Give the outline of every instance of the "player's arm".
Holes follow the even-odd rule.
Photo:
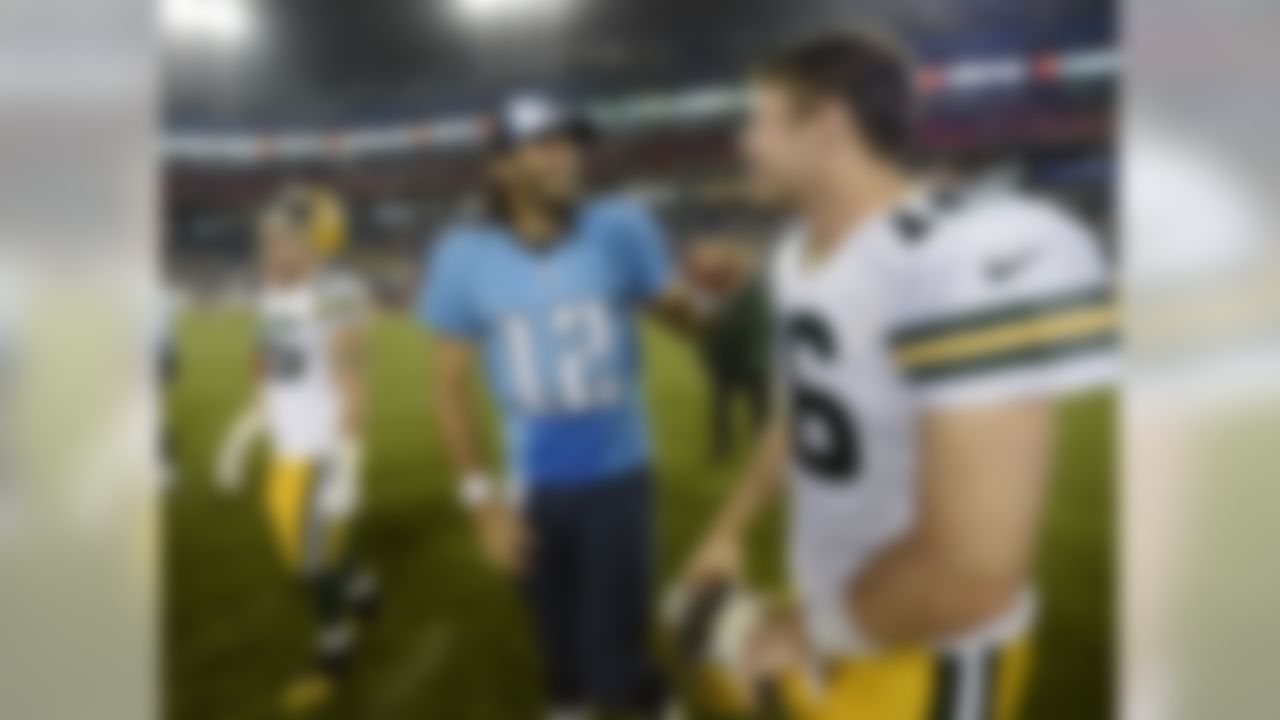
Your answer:
[[[930,413],[921,423],[920,515],[914,531],[880,555],[848,591],[852,612],[873,643],[890,646],[935,640],[972,628],[1011,609],[1026,582],[1035,549],[1054,433],[1053,405],[1044,399]]]
[[[453,467],[459,496],[469,512],[484,553],[499,570],[517,574],[525,567],[529,538],[519,516],[489,477],[480,450],[479,425],[470,396],[475,366],[475,352],[471,341],[436,331],[433,335],[434,358],[432,386],[436,417],[446,453]]]
[[[475,246],[465,231],[459,230],[445,235],[435,242],[422,274],[423,287],[419,291],[417,313],[432,341],[432,358],[430,382],[432,408],[448,460],[460,482],[485,476],[484,465],[479,449],[477,420],[474,415],[469,393],[472,386],[477,345],[481,339],[483,330],[472,294],[470,248]]]
[[[433,359],[432,393],[434,404],[434,413],[447,457],[458,480],[484,474],[484,464],[480,453],[477,432],[478,425],[469,396],[469,390],[473,381],[475,352],[472,343],[465,339],[435,331],[432,335]]]
[[[705,295],[697,290],[691,283],[681,280],[671,282],[651,300],[648,307],[651,314],[668,328],[685,335],[697,335],[707,328],[714,315],[714,308]]]
[[[325,298],[326,319],[333,328],[327,350],[329,362],[339,403],[341,437],[334,456],[335,472],[353,479],[358,478],[363,456],[362,436],[364,429],[366,395],[365,386],[365,360],[368,311],[368,302],[363,290],[357,283],[336,281],[329,297]]]
[[[517,572],[523,569],[526,556],[527,536],[520,518],[487,471],[480,449],[480,426],[471,398],[476,362],[476,348],[485,335],[484,322],[476,309],[470,248],[475,246],[465,233],[441,238],[424,274],[425,285],[420,293],[419,313],[434,340],[431,389],[436,421],[446,453],[453,468],[460,500],[469,513],[484,553],[495,566],[506,572]]]
[[[734,297],[752,284],[757,264],[752,252],[742,241],[724,237],[705,237],[689,241],[682,252],[677,280],[671,282],[653,305],[656,314],[674,329],[690,334],[698,334],[711,328],[716,322],[723,308]]]
[[[213,473],[217,486],[224,492],[233,493],[238,491],[245,481],[245,470],[249,453],[255,442],[266,430],[262,397],[267,371],[265,355],[260,347],[254,353],[251,366],[252,388],[250,399],[231,421],[224,434],[214,461]]]
[[[323,290],[321,313],[326,326],[330,329],[328,345],[325,349],[332,378],[340,402],[341,428],[345,438],[352,440],[358,439],[363,431],[365,404],[365,361],[370,304],[364,288],[354,278],[336,277]]]
[[[678,274],[651,303],[652,311],[671,328],[689,335],[701,334],[715,324],[723,307],[752,283],[755,263],[750,250],[738,241],[726,238],[706,238],[692,241],[683,253]]]
[[[365,409],[364,363],[366,344],[366,331],[362,324],[352,323],[343,326],[333,334],[330,350],[331,364],[334,370],[334,378],[341,404],[342,430],[346,438],[358,438],[363,432]]]
[[[713,316],[713,308],[692,277],[686,277],[675,268],[664,232],[651,214],[639,206],[619,205],[617,211],[618,231],[613,244],[625,294],[629,300],[667,327],[683,334],[699,334]]]
[[[719,511],[708,533],[686,568],[683,577],[684,583],[696,587],[704,587],[733,578],[741,571],[741,541],[760,513],[777,494],[782,484],[787,452],[787,432],[782,413],[777,413],[765,428],[752,459],[728,500]]]
[[[932,255],[919,256],[906,285],[915,295],[914,314],[899,318],[888,342],[918,408],[918,513],[913,531],[873,559],[819,624],[837,634],[839,624],[873,644],[892,645],[940,640],[971,630],[1012,611],[1027,581],[1035,552],[1055,435],[1055,397],[1106,382],[1114,368],[1115,320],[1107,276],[1095,243],[1079,225],[1054,212],[1027,209],[994,218],[990,233],[940,239]]]

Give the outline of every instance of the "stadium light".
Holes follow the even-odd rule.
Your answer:
[[[245,42],[254,30],[254,19],[248,0],[163,0],[161,7],[161,23],[166,34],[181,42],[208,43],[223,45],[235,45]]]
[[[456,10],[462,19],[472,24],[485,25],[501,24],[514,21],[551,20],[562,17],[573,4],[575,0],[454,0]]]

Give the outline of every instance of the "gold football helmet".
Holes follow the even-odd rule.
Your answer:
[[[265,213],[266,219],[286,223],[302,232],[315,250],[325,257],[333,256],[342,250],[347,241],[348,227],[345,207],[338,193],[331,189],[320,185],[299,183],[286,186],[268,203]]]

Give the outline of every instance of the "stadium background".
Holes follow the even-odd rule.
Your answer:
[[[536,703],[536,664],[513,593],[479,563],[454,500],[425,405],[429,347],[404,309],[434,230],[472,203],[484,110],[509,92],[536,86],[585,104],[607,132],[592,167],[603,184],[641,197],[661,215],[676,246],[704,233],[728,233],[766,243],[777,220],[745,207],[734,180],[733,133],[741,108],[741,74],[780,40],[842,23],[872,20],[902,33],[922,63],[922,148],[950,171],[1025,184],[1077,208],[1109,235],[1116,60],[1113,7],[1103,0],[883,0],[523,2],[456,0],[451,3],[217,0],[247,14],[201,25],[166,14],[165,75],[166,273],[184,308],[175,323],[182,370],[167,405],[181,459],[180,480],[168,497],[165,694],[170,718],[271,718],[277,691],[307,657],[306,608],[275,564],[252,488],[231,498],[213,490],[208,471],[221,431],[247,398],[251,349],[249,212],[285,178],[317,178],[341,188],[351,204],[355,240],[346,260],[377,288],[382,308],[373,333],[366,506],[357,535],[382,572],[389,600],[335,717],[532,718]],[[1041,567],[1045,617],[1029,719],[1108,718],[1111,705],[1111,401],[1099,395],[1068,403]],[[706,455],[705,381],[694,351],[656,328],[646,331],[647,384],[660,456],[662,571],[671,573],[742,461],[715,463]],[[752,561],[760,581],[779,582],[777,517],[755,539]]]

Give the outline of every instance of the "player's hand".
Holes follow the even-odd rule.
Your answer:
[[[247,448],[247,442],[241,442],[234,431],[229,439],[224,441],[220,448],[215,461],[214,472],[214,478],[219,490],[229,494],[237,492],[244,485]]]
[[[717,303],[721,303],[738,291],[750,276],[751,260],[742,242],[727,237],[708,237],[692,240],[680,258],[681,275],[686,285],[701,296]]]
[[[221,492],[232,493],[238,491],[245,481],[245,469],[249,453],[256,438],[264,429],[264,420],[256,405],[252,405],[240,414],[227,433],[219,449],[213,470],[214,479]]]
[[[215,479],[219,490],[225,493],[234,493],[243,483],[243,474],[240,470],[239,461],[226,454],[221,454],[215,467]]]
[[[507,501],[496,498],[472,510],[472,518],[483,554],[499,571],[514,575],[522,574],[527,567],[531,545],[531,538],[522,519]]]
[[[740,543],[736,537],[725,533],[713,533],[700,546],[689,561],[681,575],[681,584],[696,591],[738,581],[742,574],[742,552]]]
[[[747,656],[744,666],[748,686],[760,692],[776,684],[784,674],[804,668],[808,661],[809,651],[806,635],[799,610],[792,605],[781,605],[772,608],[754,632],[746,647]]]

